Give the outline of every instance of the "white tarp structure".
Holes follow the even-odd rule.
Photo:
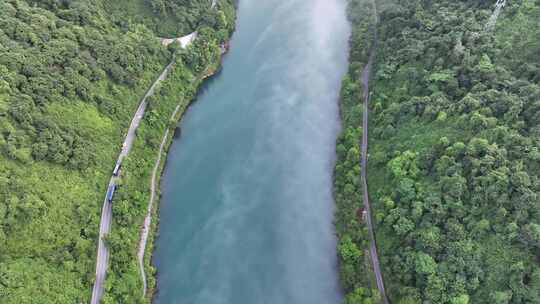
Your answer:
[[[196,38],[198,34],[197,31],[182,37],[167,39],[169,38],[162,38],[161,41],[162,45],[167,46],[172,43],[175,42],[179,42],[182,48],[185,48],[191,44]]]

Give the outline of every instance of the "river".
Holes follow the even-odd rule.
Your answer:
[[[340,83],[347,67],[348,40],[350,29],[345,14],[346,0],[239,0],[237,30],[231,42],[231,50],[224,60],[222,72],[209,83],[181,121],[182,135],[172,143],[162,181],[159,232],[153,260],[158,270],[158,292],[154,303],[211,304],[332,304],[341,302],[333,218],[332,176],[335,157],[335,141],[340,128],[338,102]]]

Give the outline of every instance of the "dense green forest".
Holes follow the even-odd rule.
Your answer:
[[[112,22],[122,28],[134,23],[144,24],[151,30],[161,37],[178,37],[188,34],[198,28],[205,26],[213,28],[217,28],[218,24],[227,18],[224,11],[217,11],[209,9],[212,4],[212,0],[141,0],[137,1],[125,0],[118,0],[114,1],[105,1],[104,4],[107,10],[113,12],[108,16]]]
[[[171,11],[177,5],[187,5],[178,16],[160,16],[164,22],[182,16],[187,20],[183,27],[170,31],[171,36],[198,28],[201,38],[185,52],[172,44],[168,49],[160,45],[158,38],[162,33],[144,20],[138,20],[135,11],[121,10],[122,2],[115,2],[117,10],[108,9],[112,1],[90,0],[61,1],[57,0],[4,0],[0,5],[0,303],[71,303],[88,302],[93,284],[100,212],[108,181],[131,117],[144,93],[170,60],[176,55],[176,65],[170,79],[150,103],[150,112],[144,120],[133,154],[142,157],[149,163],[158,155],[154,143],[169,123],[169,110],[176,103],[186,104],[192,97],[208,66],[215,66],[219,59],[219,46],[231,32],[234,25],[234,10],[230,1],[220,1],[216,10],[208,10],[203,14],[202,6],[210,7],[209,1],[164,1]],[[126,166],[126,183],[140,191],[129,195],[121,188],[121,202],[114,209],[113,233],[109,241],[113,247],[109,286],[119,286],[106,295],[106,303],[136,303],[140,301],[142,283],[128,266],[135,263],[136,238],[148,200],[143,190],[148,187],[150,170],[130,157]],[[141,1],[123,1],[125,5],[137,3],[138,7],[154,4]],[[190,15],[189,8],[198,8]]]
[[[350,5],[350,16],[355,28],[351,44],[351,69],[343,84],[342,106],[345,128],[338,147],[339,158],[336,173],[337,221],[342,278],[348,295],[346,303],[370,303],[370,288],[376,287],[371,279],[365,253],[367,239],[364,226],[356,221],[356,210],[361,204],[358,171],[361,102],[359,70],[367,60],[366,56],[377,30],[377,62],[372,80],[374,86],[371,107],[368,180],[375,211],[377,239],[388,295],[392,303],[492,303],[496,304],[540,303],[540,124],[540,0],[508,0],[493,31],[485,31],[495,1],[429,1],[425,0],[377,1],[380,20],[376,26],[368,14],[369,3],[354,0]]]

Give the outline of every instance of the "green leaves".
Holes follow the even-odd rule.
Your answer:
[[[417,165],[417,156],[418,154],[408,150],[402,153],[401,153],[389,162],[388,166],[396,180],[399,180],[403,178],[408,177],[415,178],[419,172],[419,169]]]
[[[340,241],[340,243],[338,249],[341,259],[346,263],[350,263],[355,264],[359,262],[362,255],[362,253],[352,241],[352,239],[348,236],[344,236]]]
[[[380,297],[377,290],[370,290],[366,288],[360,287],[347,295],[344,304],[374,304],[379,302],[380,301]]]
[[[101,204],[125,131],[142,96],[171,58],[170,53],[159,44],[156,31],[147,20],[129,12],[110,9],[112,5],[141,5],[143,13],[147,14],[145,1],[102,1],[8,0],[0,3],[0,303],[88,303],[94,277],[96,246]],[[166,92],[161,94],[154,106],[156,114],[143,124],[138,142],[142,161],[134,165],[126,175],[131,177],[126,187],[135,189],[133,196],[126,195],[114,208],[116,222],[109,240],[116,249],[110,259],[114,265],[109,274],[116,286],[106,298],[109,303],[141,303],[139,274],[134,256],[142,215],[145,211],[148,193],[142,191],[148,187],[151,162],[172,111],[181,98],[184,109],[196,91],[199,80],[179,61]],[[165,16],[158,21],[174,26],[174,30],[195,29],[208,4],[205,0],[185,0],[193,5],[181,8],[182,14],[190,15],[193,24]],[[200,50],[209,63],[215,64],[216,29],[207,29],[206,39]],[[227,10],[226,37],[234,25],[234,9],[224,1],[219,7]],[[154,146],[143,146],[147,140]],[[224,15],[216,12],[212,17]],[[176,1],[163,1],[170,4]]]
[[[424,275],[429,275],[434,274],[437,270],[437,264],[431,256],[426,254],[422,252],[419,252],[416,257],[415,264],[415,269],[417,273]]]
[[[446,304],[485,303],[533,303],[540,300],[538,284],[532,278],[539,277],[537,233],[540,216],[538,211],[540,142],[538,58],[538,27],[531,25],[538,19],[540,8],[538,1],[526,0],[509,5],[499,19],[495,32],[488,35],[481,33],[489,14],[487,1],[377,1],[380,17],[377,32],[379,37],[372,109],[370,113],[370,154],[368,176],[371,197],[377,221],[377,239],[390,300],[396,303],[442,303]],[[369,6],[366,1],[349,1],[353,31],[350,70],[357,71],[367,47],[366,12]],[[353,203],[343,203],[342,197],[352,198],[353,188],[342,181],[351,177],[344,162],[338,162],[336,173],[338,219],[349,218],[342,214],[353,210]],[[352,122],[356,93],[352,74],[344,80],[342,91],[342,110],[347,128]],[[362,230],[361,225],[337,225],[346,229],[340,235],[351,235]],[[346,160],[350,147],[341,140],[337,150],[340,158]],[[353,289],[349,298],[357,299]],[[360,287],[367,287],[366,283],[359,280]],[[345,196],[339,189],[347,190]]]

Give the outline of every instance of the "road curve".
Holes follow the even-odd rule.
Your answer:
[[[370,94],[369,83],[374,59],[376,54],[377,34],[375,29],[374,43],[370,52],[370,56],[368,62],[363,70],[361,79],[363,88],[363,101],[364,105],[363,116],[363,132],[361,144],[361,180],[363,192],[363,197],[364,209],[366,213],[366,219],[370,240],[370,246],[369,250],[375,276],[377,287],[381,296],[381,302],[384,304],[389,304],[388,299],[386,294],[384,282],[380,266],[373,224],[371,207],[368,190],[367,181],[367,169],[368,147],[368,138],[369,132],[368,128]],[[378,24],[378,19],[375,1],[373,1],[374,16],[376,21],[375,24]]]
[[[96,276],[92,293],[91,304],[99,304],[103,295],[103,289],[107,271],[109,258],[109,252],[104,242],[104,238],[110,231],[112,219],[112,207],[106,196],[104,200],[102,209],[99,235],[96,266]],[[141,101],[133,117],[124,141],[121,152],[117,160],[117,164],[121,164],[124,158],[129,154],[136,136],[136,130],[139,126],[147,106],[147,98],[153,94],[157,85],[166,78],[174,62],[174,60],[166,66],[166,67],[147,92]],[[110,180],[108,188],[113,185],[116,184],[118,177],[113,175]]]

